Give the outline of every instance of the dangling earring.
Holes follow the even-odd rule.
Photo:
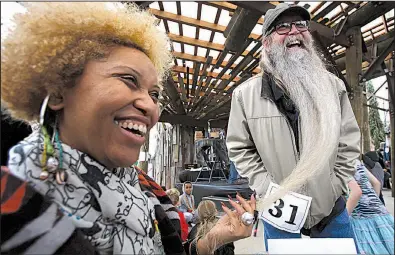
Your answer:
[[[58,120],[57,116],[56,119],[54,129],[54,136],[57,148],[58,148],[58,157],[59,161],[58,167],[56,171],[56,180],[58,184],[63,184],[66,182],[67,178],[67,174],[64,168],[63,167],[63,150],[60,139],[59,138],[59,134],[57,126],[57,118]]]
[[[47,130],[44,124],[45,114],[49,99],[49,94],[44,100],[40,112],[40,128],[42,133],[44,137],[44,142],[42,158],[41,159],[42,171],[40,175],[40,179],[44,180],[48,179],[50,173],[55,175],[55,178],[58,184],[64,184],[67,178],[66,173],[63,168],[63,153],[61,144],[58,136],[57,123],[57,118],[56,118],[54,127],[53,136],[51,140]],[[59,151],[59,155],[56,155],[56,152],[53,145],[54,140],[56,141]],[[60,161],[58,160],[57,156],[59,157]]]

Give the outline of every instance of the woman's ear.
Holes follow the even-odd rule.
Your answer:
[[[48,103],[48,107],[52,110],[57,111],[63,109],[65,104],[64,103],[63,96],[60,94],[55,94],[57,95],[52,94],[50,98]]]

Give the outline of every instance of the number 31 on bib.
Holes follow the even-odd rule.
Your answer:
[[[312,198],[304,195],[299,194],[294,192],[290,192],[282,198],[277,200],[271,207],[260,213],[260,217],[261,219],[275,227],[282,230],[293,233],[299,233],[305,222],[311,203]],[[280,186],[271,182],[266,193],[265,198],[276,191]]]

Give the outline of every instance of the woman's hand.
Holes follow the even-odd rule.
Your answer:
[[[237,203],[229,198],[230,203],[234,208],[236,210],[232,210],[222,203],[222,208],[226,214],[220,218],[216,225],[212,228],[205,238],[200,239],[197,246],[199,254],[208,254],[213,253],[216,249],[225,244],[232,242],[251,236],[252,232],[253,224],[247,226],[241,221],[241,217],[243,213],[248,212],[254,215],[254,211],[256,207],[256,202],[254,194],[251,196],[251,200],[248,202],[238,194],[236,197],[240,204]]]

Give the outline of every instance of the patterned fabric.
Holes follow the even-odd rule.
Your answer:
[[[357,171],[355,175],[355,179],[361,188],[362,192],[362,196],[357,206],[352,213],[350,220],[354,230],[356,237],[358,249],[361,254],[394,254],[394,217],[390,215],[383,204],[382,204],[370,183],[366,174],[367,169],[365,167],[361,162],[357,162]]]
[[[362,195],[357,205],[352,213],[352,217],[365,218],[378,215],[385,215],[389,213],[386,208],[380,200],[378,196],[375,192],[371,184],[368,179],[366,172],[367,170],[364,165],[359,163],[356,168],[356,172],[354,176],[355,179],[359,185],[362,191]]]
[[[178,212],[180,218],[181,230],[181,238],[184,243],[187,239],[189,226],[188,225],[185,218],[184,213],[183,213],[179,211]]]
[[[133,168],[118,168],[110,170],[88,156],[88,155],[63,144],[63,157],[64,167],[68,177],[66,185],[58,185],[52,177],[42,182],[39,177],[41,170],[40,158],[43,150],[43,136],[36,132],[10,150],[9,164],[10,172],[23,180],[28,181],[37,192],[57,203],[62,212],[69,217],[77,228],[81,229],[93,246],[101,253],[132,254],[163,254],[163,248],[159,234],[155,230],[154,226],[155,214],[153,199],[149,199],[140,187],[137,171]],[[162,220],[168,217],[164,213]]]
[[[9,174],[9,170],[6,166],[1,166],[1,214],[5,215],[17,212],[35,193],[31,187],[27,185],[27,183],[20,180]]]
[[[59,211],[57,205],[46,200],[25,182],[8,173],[8,168],[1,166],[1,173],[1,254],[50,254],[54,253],[59,254],[94,254],[94,248],[81,234],[75,227],[68,217]]]
[[[138,174],[138,177],[142,191],[150,198],[154,205],[156,218],[158,222],[158,226],[161,234],[161,240],[163,244],[165,253],[168,254],[185,254],[181,238],[180,240],[181,232],[181,220],[176,208],[173,206],[171,201],[164,190],[150,177],[142,170],[137,167],[135,167]]]

